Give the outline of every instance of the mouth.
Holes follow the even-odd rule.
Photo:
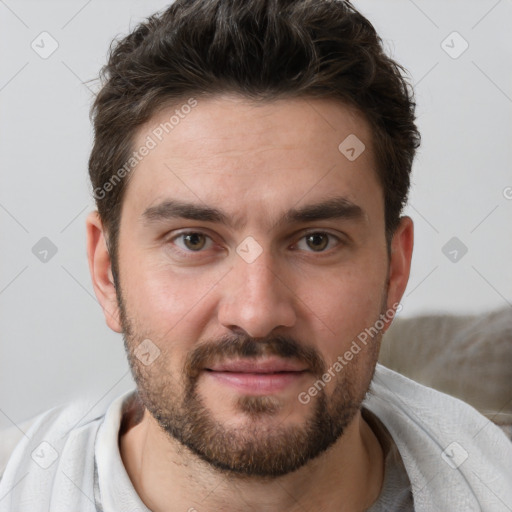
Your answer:
[[[270,358],[259,360],[251,360],[245,359],[221,362],[213,364],[205,368],[205,375],[217,383],[246,394],[265,395],[282,391],[302,379],[309,370],[305,365],[297,362],[275,358]]]

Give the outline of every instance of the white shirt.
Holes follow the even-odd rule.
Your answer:
[[[501,430],[470,406],[454,398],[419,384],[378,364],[370,390],[362,406],[377,416],[390,434],[401,456],[412,487],[415,510],[419,512],[510,512],[512,508],[512,444]],[[123,465],[119,450],[118,439],[123,403],[134,391],[130,391],[114,399],[104,414],[75,427],[86,409],[83,404],[56,407],[33,418],[29,429],[13,451],[3,449],[10,455],[0,482],[0,512],[149,512],[137,494]]]

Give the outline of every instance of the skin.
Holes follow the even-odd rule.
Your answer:
[[[228,94],[204,99],[136,166],[123,201],[119,242],[119,278],[125,310],[123,315],[113,282],[103,226],[96,211],[87,217],[88,258],[94,288],[109,327],[120,334],[130,325],[132,332],[125,340],[130,354],[143,339],[150,339],[162,353],[147,367],[131,355],[132,368],[149,388],[163,386],[157,395],[163,407],[182,399],[184,391],[183,376],[187,356],[202,343],[214,342],[227,335],[242,334],[263,340],[278,334],[290,337],[300,346],[309,348],[329,367],[348,350],[353,340],[402,298],[408,280],[413,247],[413,222],[404,216],[392,240],[390,259],[386,250],[383,193],[376,174],[370,127],[357,111],[331,99],[289,99],[256,105],[243,98]],[[383,451],[378,439],[357,410],[337,442],[296,470],[273,478],[239,475],[213,467],[163,431],[146,408],[142,420],[119,437],[122,460],[138,494],[152,511],[197,510],[233,510],[284,511],[308,510],[343,511],[365,510],[378,498],[383,482]],[[212,418],[234,433],[259,431],[260,437],[286,429],[301,428],[312,417],[318,396],[305,405],[296,398],[310,387],[317,378],[307,371],[281,390],[264,393],[276,406],[273,413],[250,414],[240,406],[240,396],[253,393],[239,390],[203,371],[198,375],[196,391]],[[321,392],[329,404],[334,402],[336,382],[350,389],[359,402],[363,399],[375,370],[381,334],[360,351]],[[143,221],[143,211],[169,198],[220,208],[239,224],[228,226],[218,222],[174,218],[148,224]],[[277,221],[288,210],[328,200],[340,195],[362,208],[361,218],[336,218],[290,223]],[[367,145],[364,153],[351,162],[337,148],[349,134],[354,134]],[[211,238],[200,251],[192,251],[178,235],[187,230],[204,233]],[[248,236],[255,238],[262,252],[250,264],[235,251]],[[176,105],[160,112],[138,131],[137,148],[151,131],[174,112]],[[334,235],[321,250],[307,242],[306,231]]]

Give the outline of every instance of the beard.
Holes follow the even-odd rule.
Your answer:
[[[118,302],[126,352],[131,371],[137,386],[139,402],[145,407],[170,439],[177,441],[210,466],[221,472],[242,478],[272,479],[295,471],[323,453],[339,439],[360,410],[375,371],[381,337],[380,333],[364,348],[369,352],[359,366],[349,362],[336,376],[334,387],[329,397],[323,386],[306,407],[310,408],[308,416],[300,425],[284,425],[284,419],[281,423],[262,421],[280,413],[282,405],[278,397],[242,395],[235,401],[235,410],[245,413],[247,420],[243,425],[229,426],[217,421],[198,391],[198,381],[205,369],[215,361],[234,358],[251,359],[274,355],[306,364],[311,376],[310,386],[325,374],[329,368],[317,350],[304,346],[291,337],[279,336],[256,338],[241,334],[233,334],[199,344],[188,353],[179,375],[172,375],[169,371],[171,359],[166,352],[167,342],[158,343],[162,353],[147,367],[133,353],[144,338],[141,330],[137,330],[127,313],[121,290],[118,285]],[[365,367],[361,378],[358,366]]]

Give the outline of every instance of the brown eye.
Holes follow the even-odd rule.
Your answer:
[[[166,241],[168,249],[173,257],[182,261],[190,260],[201,261],[212,258],[214,254],[218,254],[220,252],[211,236],[200,231],[182,231]]]
[[[202,249],[206,243],[206,237],[204,234],[191,232],[192,233],[187,233],[182,235],[184,245],[188,249],[193,251],[197,251]]]
[[[305,239],[308,246],[315,252],[322,251],[326,248],[329,242],[329,236],[325,233],[311,233],[313,234],[306,235]]]
[[[312,253],[328,253],[330,254],[332,250],[344,245],[342,240],[337,236],[328,232],[318,231],[311,231],[303,235],[293,249],[297,249],[301,251]]]

